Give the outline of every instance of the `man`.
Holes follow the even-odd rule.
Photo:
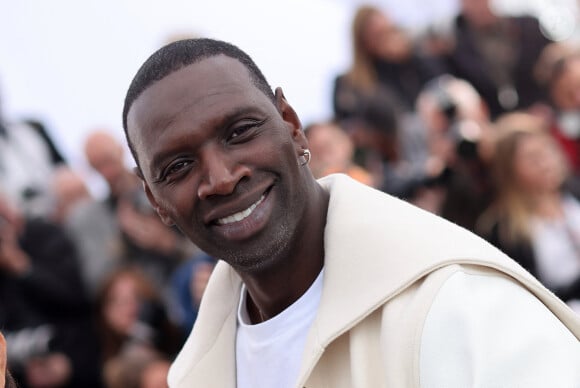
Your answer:
[[[224,42],[204,39],[174,42],[152,55],[139,70],[127,92],[123,117],[124,127],[149,199],[165,224],[175,224],[205,252],[221,260],[212,274],[194,329],[169,374],[170,387],[359,387],[576,386],[580,380],[580,325],[574,313],[507,257],[477,237],[445,221],[338,174],[316,182],[308,168],[309,152],[299,119],[279,88],[273,94],[259,69],[245,53]]]

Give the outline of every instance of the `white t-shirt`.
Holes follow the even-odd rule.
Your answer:
[[[246,306],[247,298],[247,290],[243,285],[238,310],[238,324],[236,340],[236,354],[237,388],[281,388],[292,387],[296,384],[307,334],[317,312],[322,291],[323,279],[323,270],[306,292],[294,303],[275,317],[261,323],[252,325],[250,321]]]

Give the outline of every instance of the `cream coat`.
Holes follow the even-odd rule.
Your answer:
[[[478,237],[440,218],[418,209],[404,202],[357,183],[343,175],[332,175],[318,182],[331,193],[325,235],[325,274],[320,309],[310,330],[304,352],[298,387],[316,388],[363,387],[414,387],[433,386],[421,381],[421,349],[427,340],[422,336],[425,323],[437,295],[458,272],[507,279],[526,289],[526,296],[533,294],[559,318],[553,320],[556,326],[562,322],[570,332],[562,327],[564,339],[578,355],[580,323],[572,311],[513,261]],[[220,262],[210,280],[195,327],[170,371],[169,382],[171,388],[212,387],[235,387],[235,358],[236,316],[241,284],[240,278],[227,264]],[[545,308],[545,315],[551,315]]]

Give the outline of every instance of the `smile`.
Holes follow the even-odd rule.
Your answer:
[[[258,201],[257,201],[245,210],[236,213],[229,216],[215,220],[218,225],[225,225],[241,221],[250,216],[259,204],[265,199],[265,195],[263,194]]]

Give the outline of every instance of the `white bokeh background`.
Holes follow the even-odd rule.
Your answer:
[[[162,2],[149,0],[51,0],[0,0],[0,98],[3,114],[9,120],[36,118],[44,121],[57,144],[74,166],[86,170],[82,154],[82,144],[87,133],[97,128],[109,130],[122,139],[121,112],[124,95],[134,73],[147,56],[176,34],[197,34],[230,41],[248,52],[262,69],[273,86],[283,86],[286,95],[305,123],[328,118],[331,113],[331,91],[333,78],[348,67],[350,62],[350,24],[354,10],[362,2],[355,0],[206,0],[167,0]],[[402,24],[417,32],[430,22],[448,20],[456,13],[458,0],[384,0],[371,2],[383,8]],[[517,12],[524,9],[551,11],[546,22],[552,30],[563,29],[570,36],[577,27],[576,0],[510,0],[497,3],[506,12]],[[572,25],[567,27],[572,14]],[[553,9],[565,11],[559,14]]]

